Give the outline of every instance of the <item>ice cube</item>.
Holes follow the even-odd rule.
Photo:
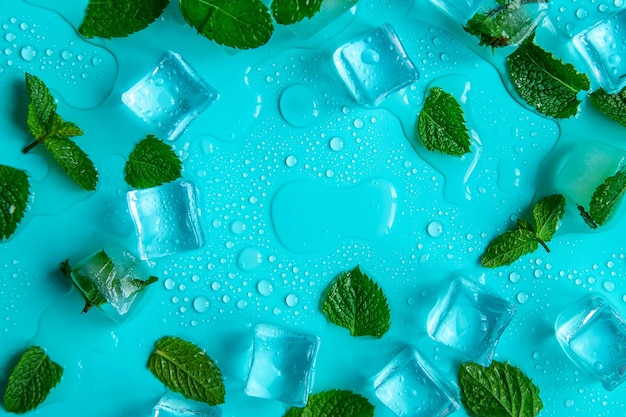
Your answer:
[[[404,349],[374,377],[373,383],[376,397],[398,416],[409,417],[444,417],[454,412],[460,407],[454,390],[447,380],[431,365],[425,359],[415,348],[409,346]]]
[[[611,93],[616,92],[626,85],[626,10],[623,10],[597,23],[590,28],[576,35],[573,39],[573,43],[587,64],[600,86]]]
[[[345,15],[347,19],[352,19],[356,10],[356,2],[352,2],[343,0],[324,0],[321,5],[320,10],[311,18],[306,18],[299,22],[288,27],[295,35],[302,39],[307,39],[320,32],[320,30]]]
[[[219,417],[222,415],[221,410],[217,407],[209,406],[208,404],[188,399],[179,394],[168,391],[161,398],[152,411],[151,417]]]
[[[174,140],[185,130],[189,123],[214,102],[218,97],[218,93],[187,63],[176,53],[169,51],[163,54],[155,68],[122,95],[122,101],[138,116],[151,126],[158,137],[169,140]]]
[[[390,94],[418,80],[419,74],[413,63],[409,58],[393,28],[388,24],[383,25],[343,45],[336,50],[333,57],[336,69],[350,91],[359,103],[366,106],[376,106]]]
[[[186,181],[177,181],[151,188],[128,191],[127,196],[129,210],[136,227],[139,254],[142,259],[151,259],[200,248],[204,243],[204,236],[200,224],[199,211],[196,204],[196,189],[193,183]]]
[[[292,406],[301,407],[306,405],[313,382],[315,364],[320,341],[317,336],[269,324],[258,324],[254,330],[251,358],[245,392],[248,396],[277,400]]]
[[[508,302],[490,293],[475,283],[463,277],[458,277],[452,282],[446,294],[440,298],[434,308],[430,311],[427,322],[428,333],[431,338],[455,349],[465,355],[471,360],[486,366],[491,360],[499,339],[515,312],[515,306]]]
[[[626,380],[626,323],[616,310],[604,299],[598,295],[590,294],[569,306],[557,317],[555,328],[557,338],[563,349],[574,363],[602,382],[605,389],[613,390]]]
[[[478,10],[483,4],[488,2],[488,0],[433,0],[431,1],[461,24],[465,24]]]

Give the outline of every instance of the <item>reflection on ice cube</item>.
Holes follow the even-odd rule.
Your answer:
[[[218,97],[218,93],[188,64],[176,53],[168,51],[161,58],[157,66],[148,74],[122,95],[122,101],[137,115],[152,127],[157,136],[170,140],[173,140],[183,132],[190,122],[213,103]]]
[[[611,93],[616,92],[626,85],[626,10],[623,10],[600,22],[590,28],[576,35],[573,40],[575,46],[585,60],[600,86]]]
[[[209,406],[208,404],[188,399],[179,394],[168,391],[161,398],[152,411],[151,417],[219,417],[222,415],[221,408]]]
[[[454,391],[448,382],[425,359],[414,347],[406,347],[382,370],[374,378],[374,388],[376,397],[397,415],[407,417],[444,417],[454,412],[460,407]]]
[[[129,191],[127,195],[129,210],[136,227],[139,254],[142,259],[151,259],[200,248],[204,243],[204,237],[199,220],[199,211],[196,204],[196,189],[192,182],[184,181],[178,181],[151,188]]]
[[[419,74],[414,65],[407,55],[400,41],[393,28],[386,24],[343,45],[336,50],[333,57],[336,69],[350,91],[359,103],[366,106],[374,106],[379,104],[390,94],[418,80]]]
[[[487,0],[431,0],[438,6],[461,24],[463,24],[469,20]]]
[[[465,278],[459,277],[452,282],[447,292],[437,303],[428,316],[427,327],[429,336],[435,340],[453,348],[467,356],[466,358],[486,366],[491,360],[500,337],[515,313],[515,306],[508,302],[488,292],[480,286]]]
[[[568,356],[581,368],[601,381],[605,389],[612,390],[626,380],[626,324],[624,320],[612,306],[600,296],[591,294],[581,299],[561,313],[557,319],[555,327],[558,341]]]
[[[258,324],[254,330],[252,352],[245,392],[249,396],[276,400],[297,407],[302,407],[306,405],[312,387],[314,370],[320,339],[316,336],[268,324]]]

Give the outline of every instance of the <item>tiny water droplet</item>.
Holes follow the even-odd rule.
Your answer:
[[[294,294],[288,294],[285,299],[285,303],[290,307],[295,307],[297,304],[299,300],[297,296]]]
[[[209,300],[202,296],[197,296],[193,301],[192,305],[195,311],[199,313],[203,313],[207,311],[210,305]]]
[[[164,287],[168,290],[172,290],[175,286],[176,284],[174,280],[170,278],[167,278],[164,283]]]
[[[529,297],[527,293],[523,291],[519,293],[518,293],[516,297],[517,301],[521,304],[525,304],[528,300]]]
[[[296,165],[298,161],[296,156],[294,155],[288,155],[285,160],[285,164],[290,168],[295,166]]]
[[[37,54],[37,50],[31,45],[24,45],[20,50],[20,55],[23,60],[29,62],[34,60]]]
[[[344,142],[342,138],[338,137],[334,137],[330,140],[329,145],[331,149],[332,150],[336,152],[343,150],[344,146]]]
[[[244,271],[251,271],[257,269],[261,265],[262,261],[262,254],[257,248],[249,247],[244,249],[239,253],[237,261],[239,267]]]
[[[235,220],[231,225],[231,232],[238,235],[243,233],[246,229],[246,225],[243,221],[239,220]]]
[[[361,61],[366,64],[369,65],[374,65],[378,64],[380,60],[380,56],[378,52],[372,49],[365,49],[361,54]]]
[[[440,236],[443,232],[443,227],[441,223],[437,221],[433,221],[428,224],[427,228],[427,232],[431,237],[435,238]]]
[[[272,294],[273,290],[273,286],[272,285],[269,281],[265,280],[260,280],[257,284],[257,290],[260,294],[264,296],[268,296]]]
[[[16,35],[13,33],[9,32],[5,34],[5,37],[4,37],[7,42],[12,42],[16,39]]]

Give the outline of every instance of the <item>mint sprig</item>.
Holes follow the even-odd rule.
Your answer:
[[[564,63],[556,58],[551,54],[535,44],[532,38],[528,38],[519,48],[506,59],[507,68],[515,88],[519,95],[530,105],[536,108],[539,113],[557,118],[567,118],[575,115],[581,102],[577,97],[580,91],[589,89],[589,78],[584,74],[578,73],[573,65]]]
[[[82,23],[79,28],[79,33],[88,38],[98,37],[110,39],[114,37],[125,37],[135,32],[142,30],[157,19],[162,13],[164,9],[168,4],[170,0],[90,0],[86,10],[86,14]]]
[[[610,94],[601,88],[589,94],[590,101],[595,108],[608,117],[626,127],[626,87],[617,93]]]
[[[7,411],[21,414],[30,411],[45,401],[51,389],[55,387],[59,382],[63,373],[63,368],[59,365],[51,360],[47,354],[38,346],[31,346],[22,354],[15,367],[10,374],[4,397],[4,406]]]
[[[201,349],[192,343],[176,337],[166,336],[157,341],[155,349],[149,358],[148,367],[153,374],[171,390],[180,393],[187,398],[207,403],[212,406],[224,403],[225,390],[220,370],[209,356]]]
[[[286,417],[374,417],[374,407],[367,399],[360,395],[346,390],[330,390],[314,394],[309,396],[307,404],[304,408],[291,407],[284,415]]]
[[[626,192],[626,168],[623,168],[614,175],[605,179],[605,181],[597,187],[592,196],[590,202],[589,211],[586,211],[582,205],[578,204],[577,207],[586,224],[594,229],[605,224],[610,218],[613,212],[623,197]]]
[[[53,97],[44,82],[36,76],[26,73],[25,77],[29,98],[27,113],[27,128],[36,140],[24,148],[23,152],[27,153],[37,145],[43,144],[68,175],[82,188],[89,191],[95,190],[98,180],[98,173],[94,165],[85,152],[69,138],[75,136],[81,136],[84,132],[73,123],[64,121],[56,112],[56,104]]]
[[[369,335],[380,338],[386,333],[390,326],[390,312],[385,295],[380,287],[369,277],[361,271],[359,265],[353,269],[339,274],[336,278],[326,289],[321,302],[322,313],[333,323],[349,330],[352,336],[360,336]]]
[[[30,186],[27,173],[24,171],[4,165],[0,165],[0,240],[7,239],[14,233],[26,210],[29,194]]]
[[[517,367],[512,366],[507,362],[494,361],[487,367],[471,362],[461,364],[459,372],[459,386],[461,394],[461,400],[470,417],[484,417],[488,416],[509,417],[534,417],[543,409],[543,403],[539,396],[539,388]]]
[[[155,187],[164,183],[173,181],[181,177],[182,163],[180,159],[171,147],[152,135],[148,135],[147,137],[137,144],[131,153],[125,167],[125,177],[126,181],[131,187],[139,189]]]
[[[439,87],[434,87],[430,89],[429,94],[420,113],[419,112],[417,127],[418,133],[425,147],[430,151],[437,150],[448,155],[461,156],[466,153],[470,152],[470,137],[467,130],[462,109],[460,105],[453,96]]]
[[[277,23],[285,25],[293,24],[303,20],[305,18],[311,18],[320,10],[323,0],[273,0],[271,6],[272,13]]]
[[[493,239],[487,246],[480,260],[482,266],[492,268],[511,264],[522,256],[537,250],[540,244],[547,252],[551,252],[546,243],[552,239],[565,212],[565,199],[560,193],[544,197],[535,204],[532,211],[534,225],[523,219],[518,220],[515,229],[507,231]]]

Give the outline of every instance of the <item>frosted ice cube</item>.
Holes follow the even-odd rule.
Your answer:
[[[151,417],[220,417],[222,414],[220,408],[209,406],[208,404],[188,399],[179,394],[168,391],[167,393],[163,395],[152,411]]]
[[[593,141],[589,141],[581,144],[574,148],[568,156],[556,176],[555,185],[558,191],[573,203],[588,207],[592,195],[596,188],[607,178],[613,175],[618,171],[626,156],[626,152],[605,144]]]
[[[218,93],[188,64],[176,53],[169,51],[162,55],[158,64],[153,70],[122,95],[122,100],[135,114],[141,118],[153,128],[156,135],[165,139],[173,140],[183,132],[191,121],[212,104],[218,97]]]
[[[432,0],[432,2],[438,6],[460,23],[463,24],[473,16],[483,4],[488,2],[488,0]]]
[[[455,392],[449,383],[435,368],[431,366],[419,352],[412,347],[406,347],[382,370],[375,376],[373,383],[376,397],[397,415],[405,417],[445,417],[460,408]]]
[[[626,85],[626,10],[623,10],[599,22],[590,28],[576,35],[573,39],[574,44],[586,62],[600,86],[609,92],[616,92]]]
[[[394,30],[388,23],[343,45],[336,50],[333,57],[337,71],[354,97],[360,104],[368,106],[378,105],[390,94],[418,80],[419,74],[414,65],[407,55],[399,39]]]
[[[245,392],[248,396],[277,400],[296,407],[302,407],[306,405],[313,382],[314,370],[320,339],[316,336],[268,324],[258,324],[254,330],[252,352]]]
[[[573,362],[593,376],[601,381],[605,389],[612,390],[626,381],[626,324],[624,320],[612,306],[604,299],[597,295],[589,294],[564,310],[557,318],[555,328],[557,338],[563,349]]]
[[[463,277],[459,277],[452,282],[447,292],[429,313],[427,324],[428,333],[431,338],[453,348],[467,356],[470,360],[486,365],[490,362],[499,339],[515,312],[515,306],[508,302],[488,292],[482,287]]]
[[[193,183],[186,181],[178,181],[151,188],[130,191],[126,194],[129,210],[136,227],[139,254],[142,259],[151,259],[200,248],[204,243],[204,238],[199,219],[199,211],[196,204],[196,189]]]

